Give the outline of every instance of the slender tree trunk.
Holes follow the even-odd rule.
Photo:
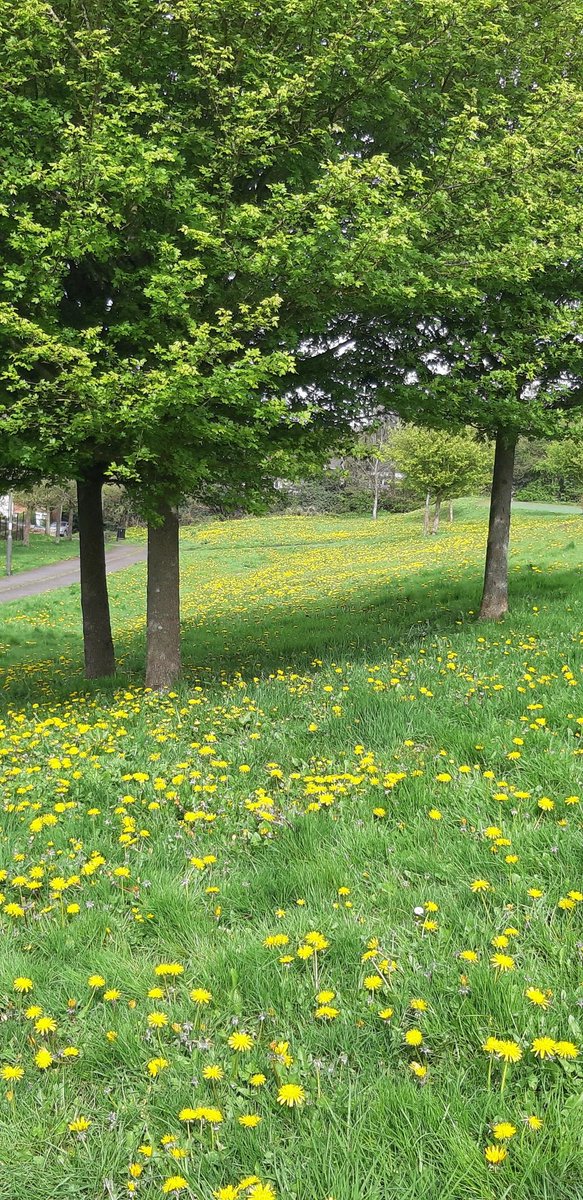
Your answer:
[[[57,509],[57,516],[55,524],[55,539],[58,543],[60,540],[60,532],[62,517],[63,510],[62,505],[59,505]]]
[[[47,507],[45,515],[45,531],[46,535],[50,537],[50,523],[51,525],[50,507]]]
[[[115,675],[115,659],[111,628],[106,573],[102,502],[102,479],[96,477],[78,481],[77,488],[80,560],[81,598],[83,625],[85,670],[87,678],[98,678]]]
[[[453,501],[450,499],[449,501],[448,516],[449,523],[452,523],[454,518],[453,505]]]
[[[373,500],[372,519],[376,521],[378,514],[379,490],[379,480],[378,461],[375,461],[375,464],[373,478],[373,485],[374,489]]]
[[[30,544],[31,513],[30,507],[27,507],[24,514],[23,535],[23,544],[27,546]]]
[[[438,497],[435,502],[434,516],[433,519],[432,532],[434,535],[438,532],[439,526],[441,506],[441,499]]]
[[[169,688],[176,682],[181,668],[180,633],[179,554],[179,526],[177,512],[166,505],[161,511],[162,525],[148,525],[146,686],[158,690]]]
[[[424,511],[424,535],[429,535],[430,527],[430,493],[428,492],[426,496]]]
[[[68,509],[67,532],[66,536],[68,541],[72,541],[73,531],[74,509],[71,504]]]
[[[489,525],[483,593],[479,615],[480,619],[498,619],[508,611],[508,559],[511,513],[511,506],[516,438],[514,434],[501,427],[497,434],[491,493]]]

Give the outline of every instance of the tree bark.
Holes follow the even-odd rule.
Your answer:
[[[441,498],[436,498],[435,505],[433,521],[432,529],[432,533],[435,535],[438,531],[439,527],[441,504]]]
[[[430,527],[430,493],[428,492],[426,496],[424,511],[424,535],[429,535]]]
[[[50,507],[47,507],[45,514],[45,531],[46,535],[50,537],[50,528],[51,520],[50,511],[51,513]]]
[[[57,515],[55,525],[55,539],[59,544],[60,540],[60,532],[62,517],[62,511],[63,513],[62,505],[59,505],[57,509]]]
[[[511,506],[516,440],[516,435],[501,427],[497,434],[491,493],[489,525],[483,593],[479,615],[480,619],[499,619],[508,612],[508,559],[510,532]]]
[[[71,541],[73,534],[74,509],[71,504],[68,510],[67,529],[67,540]]]
[[[23,531],[23,544],[27,546],[30,544],[31,513],[31,509],[27,506],[24,516]]]
[[[111,628],[106,573],[102,502],[102,479],[97,476],[78,481],[77,486],[81,588],[81,599],[83,626],[85,673],[88,678],[99,678],[115,675],[115,659]]]
[[[178,678],[181,667],[180,627],[179,558],[179,526],[177,512],[165,505],[160,514],[163,522],[158,526],[148,525],[146,686],[156,690],[163,690],[172,686]]]
[[[377,459],[375,463],[373,475],[373,488],[374,486],[373,500],[372,519],[376,521],[378,514],[379,490],[379,464]]]
[[[452,523],[454,518],[453,506],[453,502],[450,498],[449,502],[448,517],[449,523]]]

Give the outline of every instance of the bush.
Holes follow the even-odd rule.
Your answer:
[[[518,489],[515,493],[514,499],[535,502],[556,502],[559,498],[556,486],[552,481],[539,478]]]

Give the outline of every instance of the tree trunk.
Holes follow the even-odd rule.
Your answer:
[[[375,461],[375,464],[373,476],[373,485],[374,489],[373,500],[372,519],[376,521],[378,514],[379,490],[379,480],[378,461]]]
[[[436,498],[435,505],[433,521],[432,529],[432,533],[435,535],[438,531],[439,527],[441,504],[441,498]]]
[[[67,529],[67,535],[66,533],[67,540],[72,541],[73,531],[74,510],[73,505],[70,505],[68,510]]]
[[[166,505],[161,511],[162,525],[148,525],[146,686],[158,690],[169,688],[175,683],[181,668],[180,634],[179,555],[179,528],[177,512]]]
[[[95,477],[77,482],[81,591],[85,668],[87,678],[98,678],[115,675],[115,659],[111,628],[106,574],[102,503],[102,479]]]
[[[492,483],[487,547],[483,593],[479,615],[480,619],[498,619],[508,611],[508,559],[511,513],[511,505],[516,439],[515,435],[502,428],[497,433]]]
[[[30,507],[27,507],[24,514],[23,535],[23,544],[27,546],[30,544],[31,513]]]
[[[50,536],[50,523],[51,525],[50,507],[47,507],[45,514],[45,532],[47,536]]]
[[[453,507],[453,501],[450,499],[449,501],[448,516],[449,523],[452,523],[454,518]]]
[[[428,492],[426,496],[424,511],[424,528],[423,526],[424,535],[429,535],[430,525],[430,493]]]
[[[60,533],[62,517],[62,511],[63,513],[62,505],[59,505],[57,509],[57,516],[55,524],[55,540],[60,543]]]

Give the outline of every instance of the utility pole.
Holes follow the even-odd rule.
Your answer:
[[[13,524],[13,494],[9,491],[8,498],[7,521],[6,561],[6,575],[10,577],[12,569]]]

